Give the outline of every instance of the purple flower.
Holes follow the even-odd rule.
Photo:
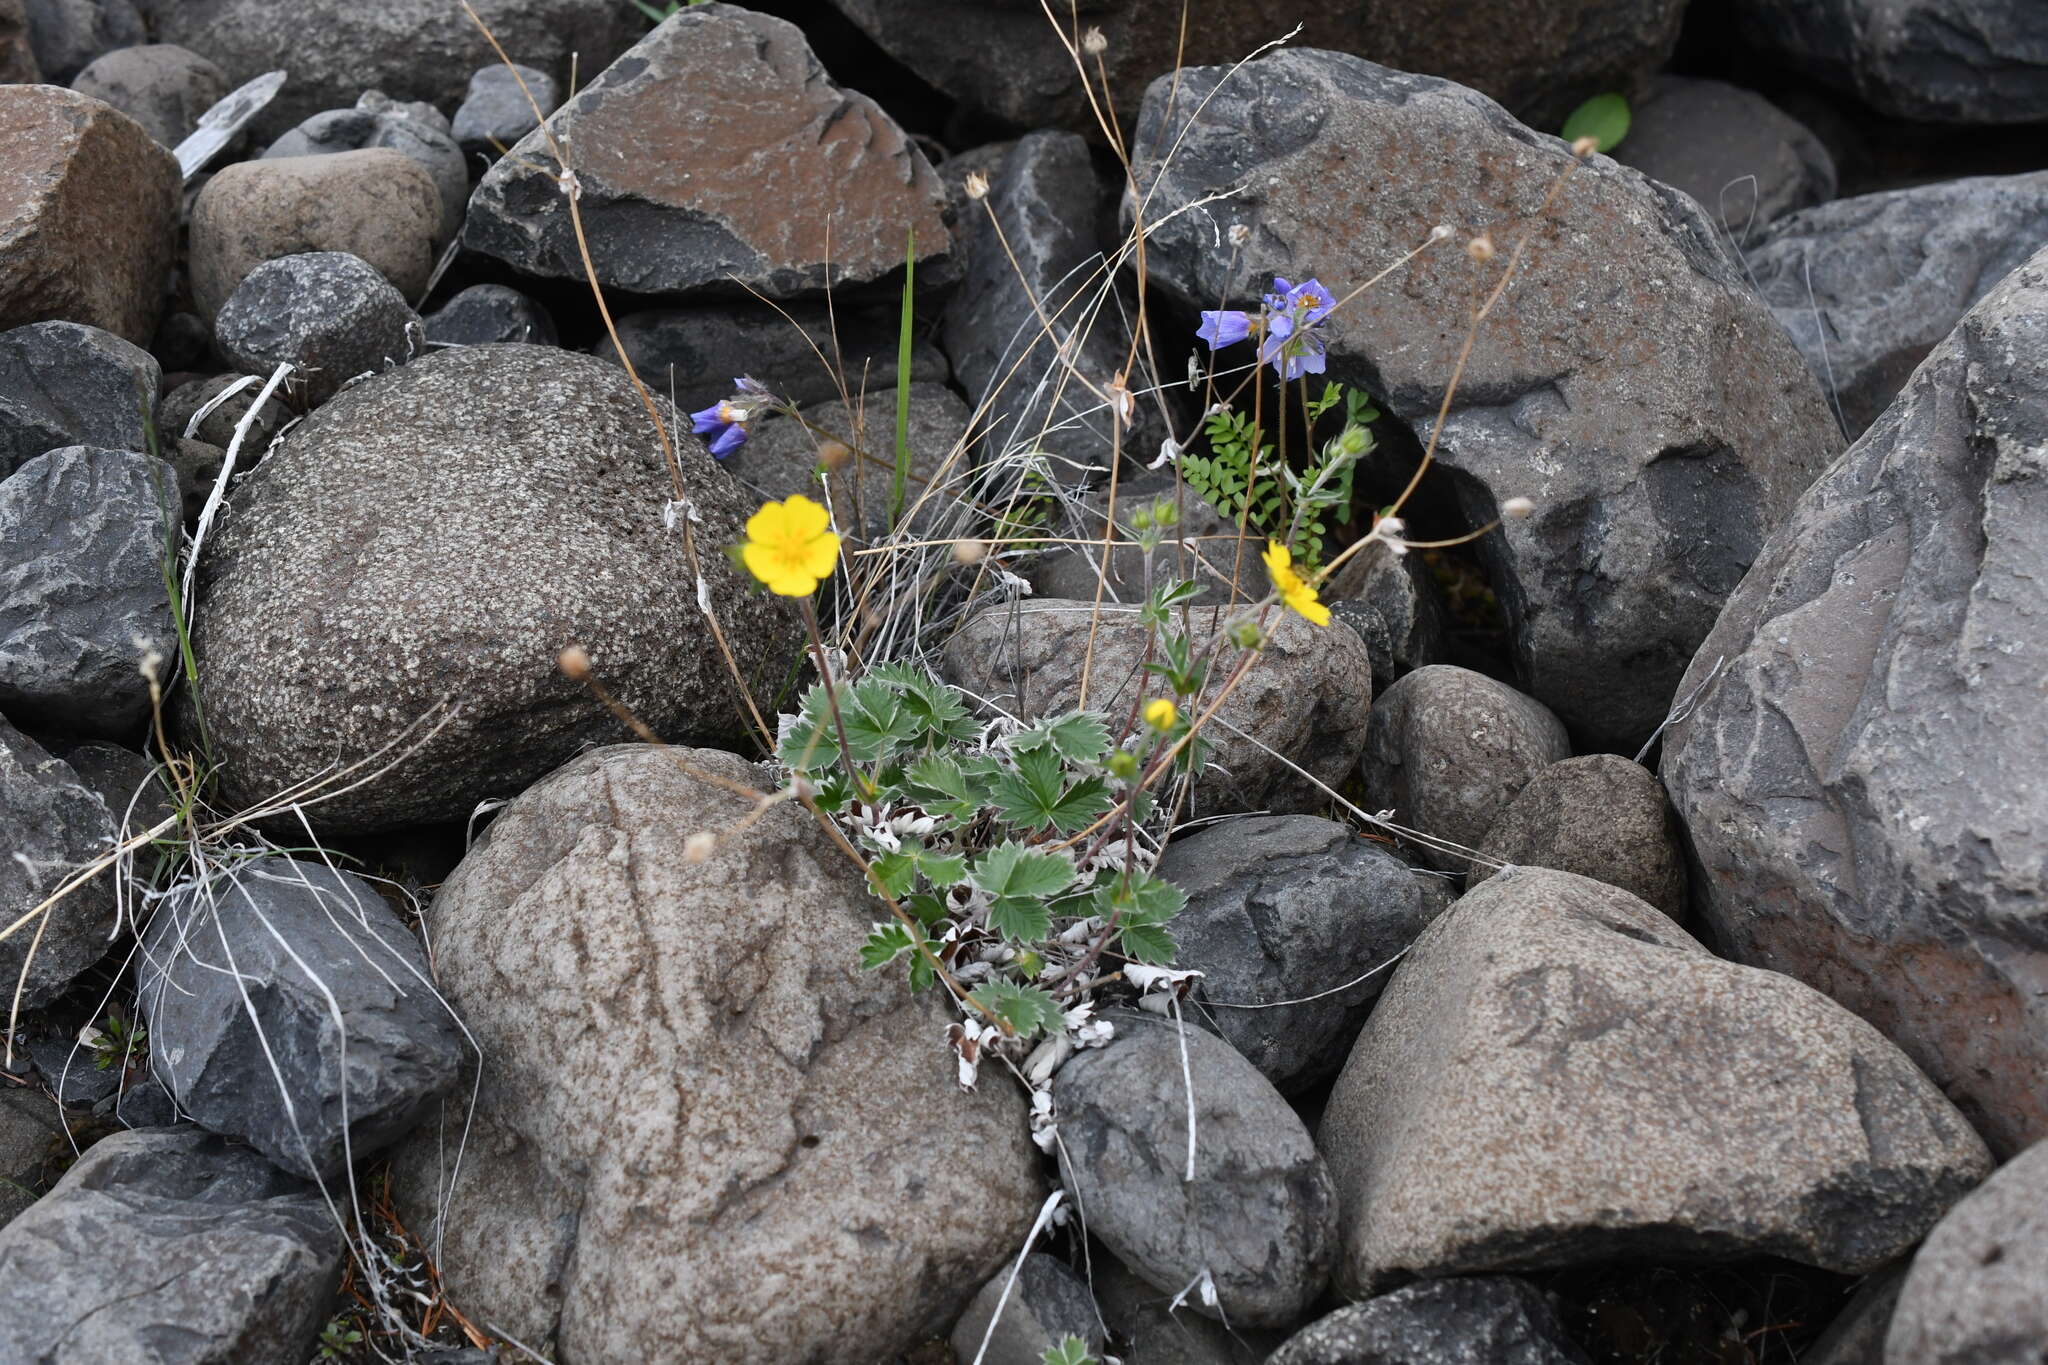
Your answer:
[[[1278,369],[1283,380],[1293,380],[1304,374],[1320,374],[1326,372],[1326,343],[1318,331],[1304,330],[1289,335],[1276,329],[1261,345],[1261,361]]]
[[[709,451],[715,458],[722,459],[748,439],[747,419],[751,415],[728,400],[721,401],[691,414],[695,433],[701,436],[713,433],[718,433],[709,441]]]
[[[1252,319],[1246,312],[1234,310],[1202,311],[1202,323],[1197,332],[1198,338],[1208,343],[1210,349],[1215,350],[1242,340],[1249,336],[1252,328]]]
[[[1318,280],[1310,279],[1297,286],[1284,289],[1285,310],[1296,316],[1301,326],[1313,326],[1321,323],[1335,307],[1335,301]],[[1285,281],[1275,278],[1276,286],[1284,285]]]

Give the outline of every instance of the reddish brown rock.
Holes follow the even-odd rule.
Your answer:
[[[580,209],[599,283],[644,294],[737,293],[741,284],[777,298],[872,281],[901,267],[909,234],[915,231],[920,260],[941,254],[950,246],[942,184],[922,154],[870,98],[835,87],[795,25],[721,4],[682,10],[631,49],[550,120],[555,137],[566,140],[581,189]],[[530,274],[581,279],[584,273],[547,134],[536,131],[486,174],[472,202],[464,243]]]
[[[102,102],[52,85],[0,85],[0,145],[8,149],[9,173],[0,179],[0,331],[38,321],[65,320],[95,326],[139,344],[148,343],[163,307],[163,282],[176,246],[181,179],[176,160],[138,124]]]
[[[432,177],[406,154],[386,147],[338,153],[238,163],[216,174],[195,201],[191,227],[190,271],[195,304],[211,321],[244,278],[265,261],[312,252],[344,252],[365,260],[412,302],[423,293],[435,260],[434,241],[442,221],[442,203]]]

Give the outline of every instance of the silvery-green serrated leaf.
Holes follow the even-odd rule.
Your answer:
[[[1122,952],[1138,961],[1152,965],[1167,965],[1171,963],[1177,949],[1176,942],[1167,930],[1155,924],[1137,923],[1124,923],[1119,926],[1119,947]]]
[[[1105,780],[1088,776],[1063,793],[1048,813],[1047,818],[1060,833],[1070,835],[1084,829],[1112,809],[1116,803]]]
[[[875,874],[890,896],[900,899],[909,893],[915,885],[919,862],[914,843],[909,841],[906,851],[883,853],[871,860],[871,865]]]
[[[998,896],[991,901],[988,912],[989,926],[1006,939],[1024,942],[1037,942],[1045,938],[1050,930],[1050,912],[1044,899],[1027,896]]]
[[[884,966],[905,952],[911,951],[913,944],[909,931],[900,923],[877,924],[860,949],[860,956],[863,967],[871,970]]]
[[[940,855],[927,852],[920,857],[919,863],[921,872],[933,887],[941,889],[948,889],[964,880],[966,876],[966,857],[960,854]]]
[[[1075,711],[1057,718],[1045,726],[1053,749],[1069,763],[1091,764],[1100,760],[1110,745],[1109,732],[1102,720],[1090,713]]]
[[[915,893],[903,898],[901,903],[906,911],[927,926],[935,925],[948,918],[950,912],[942,898],[926,893]]]
[[[1054,1030],[1063,1026],[1063,1017],[1056,1000],[1046,991],[997,978],[969,991],[970,997],[1012,1026],[1020,1037],[1028,1039],[1042,1030]]]
[[[1076,879],[1077,873],[1070,856],[1064,852],[1050,853],[1031,849],[1013,840],[1002,843],[983,854],[970,865],[969,878],[975,886],[989,895],[1046,898],[1066,890]]]
[[[961,822],[971,821],[984,803],[972,788],[969,775],[955,759],[940,754],[917,759],[905,769],[904,776],[920,804],[931,814]]]
[[[1058,1344],[1048,1348],[1041,1353],[1041,1365],[1100,1365],[1098,1359],[1091,1353],[1085,1340],[1076,1336],[1068,1335]]]

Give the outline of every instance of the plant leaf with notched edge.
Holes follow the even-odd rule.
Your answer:
[[[1063,760],[1075,764],[1091,764],[1099,762],[1109,748],[1110,738],[1106,725],[1096,716],[1077,711],[1060,716],[1049,723],[1040,722],[1053,748]]]
[[[1030,942],[1044,938],[1051,927],[1047,901],[1069,888],[1078,876],[1069,855],[1036,851],[1009,840],[976,859],[968,874],[973,884],[991,897],[988,922],[1003,936]]]
[[[1119,950],[1137,961],[1151,965],[1162,966],[1171,964],[1177,950],[1176,942],[1167,930],[1157,925],[1126,923],[1119,926],[1118,937]]]
[[[1004,938],[1022,942],[1037,942],[1048,936],[1051,924],[1050,912],[1045,900],[1020,895],[992,898],[988,911],[988,921],[991,928]]]
[[[919,856],[919,868],[931,885],[937,888],[946,889],[958,884],[966,878],[966,857],[960,854],[940,855],[925,851]]]
[[[1099,1359],[1091,1353],[1085,1340],[1077,1336],[1067,1335],[1058,1344],[1043,1351],[1041,1355],[1041,1365],[1100,1365]]]
[[[1560,135],[1568,144],[1588,136],[1595,139],[1597,152],[1610,152],[1628,133],[1632,120],[1630,107],[1626,98],[1617,92],[1593,96],[1576,108],[1564,123]]]
[[[969,992],[970,997],[1012,1026],[1020,1038],[1028,1039],[1042,1030],[1053,1031],[1063,1027],[1063,1016],[1057,1002],[1051,994],[1043,990],[999,979],[986,982]]]
[[[890,663],[872,666],[867,675],[897,687],[902,706],[929,744],[960,743],[972,738],[976,728],[963,695],[958,689],[937,680],[920,670],[904,664]]]
[[[859,951],[863,967],[872,970],[884,966],[906,952],[913,951],[914,944],[909,930],[900,922],[877,923]]]
[[[913,845],[900,852],[883,853],[873,859],[871,865],[875,875],[889,895],[900,900],[914,888],[919,864],[919,854]]]
[[[1068,788],[1059,758],[1049,742],[1046,746],[1015,755],[1014,770],[998,774],[990,790],[999,815],[1012,826],[1028,830],[1050,825],[1067,835],[1085,827],[1115,805],[1104,780],[1096,777],[1085,778]]]
[[[929,814],[963,823],[973,820],[985,802],[972,788],[969,775],[955,759],[940,754],[918,759],[904,770],[904,778],[918,802]]]

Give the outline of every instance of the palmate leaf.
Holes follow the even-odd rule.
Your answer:
[[[989,920],[991,927],[1006,938],[1029,942],[1043,939],[1051,928],[1048,902],[1071,886],[1078,876],[1070,855],[1032,850],[1014,841],[1007,841],[986,852],[969,867],[969,880],[990,897]]]
[[[1014,736],[1009,742],[1010,751],[1018,754],[1043,751],[1047,746],[1061,759],[1073,764],[1089,764],[1098,762],[1109,747],[1109,733],[1106,725],[1096,716],[1075,710],[1050,720],[1041,720],[1030,728]]]
[[[931,755],[913,762],[904,770],[904,779],[915,799],[930,814],[959,823],[971,822],[985,803],[975,790],[974,781],[977,774],[972,773],[957,760],[943,755]]]
[[[921,991],[930,985],[935,978],[935,971],[931,961],[930,942],[920,927],[890,922],[876,924],[860,950],[862,965],[870,971],[885,966],[907,953],[911,954],[910,969],[910,985],[914,991]]]
[[[1029,1039],[1042,1030],[1053,1031],[1063,1027],[1063,1015],[1056,1000],[1047,991],[997,978],[976,987],[968,995],[1014,1028],[1020,1038]]]
[[[864,678],[852,685],[838,687],[839,723],[844,725],[847,746],[856,765],[872,765],[918,737],[917,724],[894,691],[886,683]],[[777,752],[781,761],[806,773],[819,774],[839,764],[839,726],[836,722],[823,684],[814,686],[806,693],[798,720]]]
[[[1079,1336],[1067,1335],[1056,1345],[1048,1348],[1041,1353],[1041,1365],[1100,1365],[1098,1358],[1091,1353],[1085,1340]]]
[[[1177,943],[1167,930],[1156,925],[1126,924],[1119,927],[1118,940],[1119,950],[1132,959],[1149,965],[1162,966],[1171,964],[1177,951]]]
[[[1049,740],[1041,747],[1014,755],[1014,768],[997,774],[989,790],[1000,818],[1020,829],[1036,829],[1050,825],[1067,835],[1080,830],[1112,808],[1114,801],[1101,778],[1085,778],[1068,787],[1064,769]],[[1107,745],[1106,729],[1102,740]]]
[[[896,688],[902,708],[919,733],[917,738],[926,745],[962,743],[972,738],[977,729],[964,696],[958,689],[936,679],[919,669],[899,663],[873,665],[867,676]]]

